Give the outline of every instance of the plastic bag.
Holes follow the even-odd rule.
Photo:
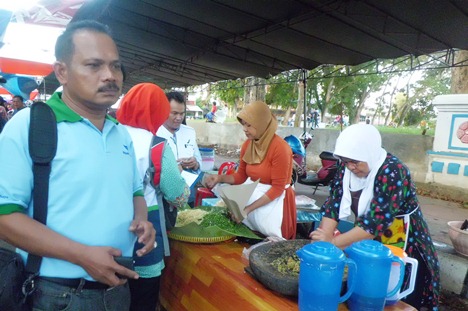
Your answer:
[[[253,245],[248,248],[244,248],[242,252],[242,257],[248,260],[249,260],[249,258],[251,251],[257,247],[270,243],[277,242],[285,240],[284,238],[276,237],[267,237],[264,241]]]

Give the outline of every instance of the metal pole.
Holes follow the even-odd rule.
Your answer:
[[[306,97],[307,99],[306,88],[306,70],[304,69],[302,69],[303,77],[303,86],[304,90],[303,97],[303,130],[304,135],[306,135],[307,125],[307,115],[306,106],[307,102]],[[304,160],[305,166],[306,168],[307,162],[307,153],[305,152]]]

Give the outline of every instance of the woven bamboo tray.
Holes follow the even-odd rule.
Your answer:
[[[176,240],[190,243],[205,244],[209,244],[222,242],[235,239],[235,236],[229,235],[224,236],[208,237],[196,237],[177,234],[171,233],[172,232],[168,233],[168,237],[174,240]]]

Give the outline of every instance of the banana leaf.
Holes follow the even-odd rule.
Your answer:
[[[227,215],[226,208],[214,206],[201,206],[197,208],[210,212],[205,217],[201,224],[197,224],[193,222],[181,227],[176,227],[171,230],[171,233],[184,236],[199,237],[216,237],[229,235],[254,239],[263,239],[254,233],[248,227],[243,224],[238,224],[232,221]]]

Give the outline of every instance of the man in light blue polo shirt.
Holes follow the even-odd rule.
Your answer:
[[[140,257],[154,249],[155,232],[151,223],[147,221],[147,209],[143,196],[142,183],[137,170],[132,140],[124,127],[106,115],[106,109],[116,102],[121,92],[123,76],[117,48],[106,26],[93,21],[83,21],[70,24],[57,41],[55,54],[57,59],[54,70],[58,80],[63,86],[63,92],[54,94],[48,102],[56,115],[58,132],[57,153],[51,166],[48,206],[47,227],[32,219],[33,204],[32,200],[33,182],[32,163],[28,149],[29,109],[23,109],[8,123],[0,136],[0,159],[11,164],[0,166],[0,238],[19,248],[25,260],[28,252],[43,256],[39,277],[35,282],[37,289],[32,295],[32,307],[42,310],[58,310],[66,307],[72,310],[128,310],[130,299],[126,278],[138,279],[138,274],[120,265],[113,258],[117,256],[132,256],[134,242],[137,238],[145,246],[136,252]]]

